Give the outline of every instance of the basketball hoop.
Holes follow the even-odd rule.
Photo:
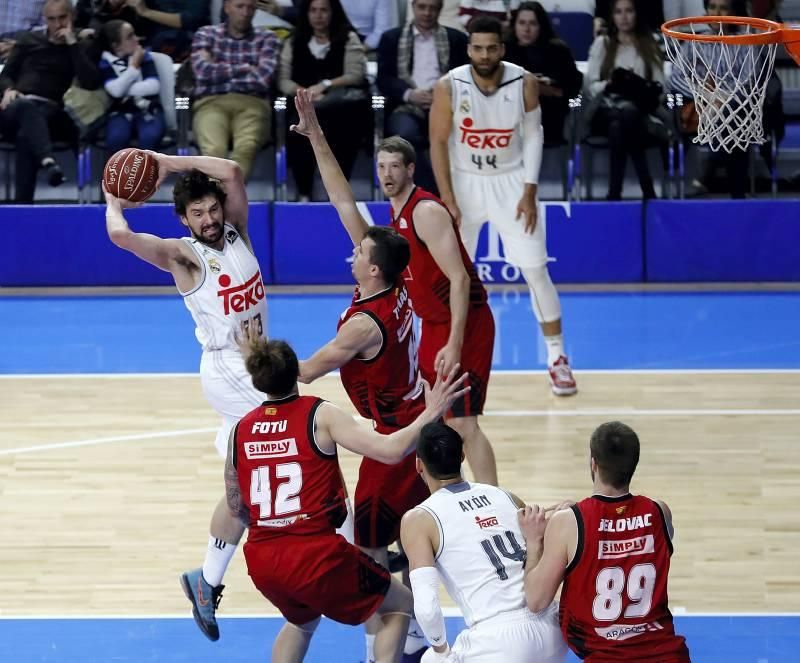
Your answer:
[[[763,144],[766,140],[763,127],[763,107],[767,85],[772,75],[778,44],[782,43],[796,63],[800,66],[800,31],[770,20],[745,17],[717,16],[678,18],[664,23],[661,30],[664,35],[667,55],[685,80],[698,114],[698,130],[693,142],[708,145],[714,152],[723,149],[729,153],[734,149],[747,149],[750,144]]]

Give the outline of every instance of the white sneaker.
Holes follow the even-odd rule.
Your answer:
[[[562,396],[572,395],[577,392],[577,388],[575,380],[566,357],[562,355],[558,359],[553,365],[548,368],[548,375],[552,390],[555,395]]]

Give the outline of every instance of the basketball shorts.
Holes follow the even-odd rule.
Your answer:
[[[465,384],[470,386],[471,390],[455,401],[447,417],[452,418],[481,415],[483,411],[491,368],[494,342],[495,327],[492,313],[488,303],[477,307],[469,309],[465,331],[460,362],[462,371],[467,372],[469,376]],[[437,353],[446,343],[449,337],[450,323],[433,323],[424,320],[421,325],[421,336],[418,351],[420,372],[432,386],[436,380],[435,359]]]
[[[200,366],[201,385],[206,399],[211,406],[222,418],[222,424],[216,435],[215,444],[218,453],[222,458],[226,458],[229,435],[232,429],[242,417],[266,400],[266,395],[256,390],[252,383],[251,377],[247,371],[241,353],[232,350],[203,351]]]
[[[361,460],[358,480],[355,491],[354,521],[355,531],[355,543],[360,546],[374,548],[386,547],[399,538],[401,517],[409,510],[415,507],[430,496],[430,491],[415,470],[415,454],[411,454],[398,464],[388,465],[366,457]],[[391,431],[378,430],[382,433]]]
[[[380,607],[389,588],[391,579],[390,572],[337,533],[304,536],[288,535],[260,542],[246,542],[243,549],[249,575],[256,587],[283,615],[292,624],[303,625],[322,615],[341,623],[351,625],[363,623]]]
[[[524,217],[517,218],[516,210],[524,189],[524,175],[521,169],[507,174],[488,176],[483,176],[457,171],[452,172],[453,190],[462,216],[460,232],[463,243],[471,258],[475,259],[479,234],[484,223],[488,220],[497,231],[502,241],[506,262],[521,268],[536,268],[548,263],[546,244],[546,229],[540,205],[537,224],[533,233],[525,233]]]
[[[452,656],[447,660],[456,663],[529,663],[533,661],[540,663],[563,663],[566,655],[567,648],[559,629],[557,604],[553,603],[547,610],[534,614],[525,608],[505,613],[478,623],[460,633],[452,647]]]

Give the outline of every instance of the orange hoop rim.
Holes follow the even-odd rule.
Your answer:
[[[671,20],[664,23],[661,28],[661,32],[668,37],[679,40],[718,43],[724,43],[741,46],[773,44],[800,41],[800,30],[771,20],[749,17],[723,16],[705,16],[685,17]],[[698,23],[705,24],[721,23],[731,25],[741,25],[753,27],[765,31],[757,34],[737,35],[697,34],[678,31],[674,28]]]

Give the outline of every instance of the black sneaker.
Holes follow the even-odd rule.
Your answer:
[[[64,183],[66,179],[62,170],[58,164],[53,162],[45,166],[44,167],[48,174],[48,182],[50,186],[57,187]]]

